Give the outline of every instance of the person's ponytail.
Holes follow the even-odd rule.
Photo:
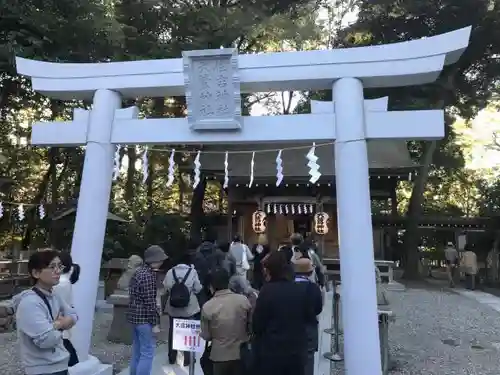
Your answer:
[[[81,269],[79,265],[75,263],[73,263],[72,266],[72,270],[71,274],[70,279],[71,284],[75,284],[79,279],[79,277]]]

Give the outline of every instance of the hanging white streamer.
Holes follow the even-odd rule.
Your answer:
[[[276,183],[277,188],[282,182],[284,176],[283,176],[282,157],[282,150],[279,150],[276,159],[276,179],[277,177]]]
[[[4,215],[4,211],[3,202],[0,202],[0,217],[1,219]]]
[[[255,152],[252,152],[252,156],[250,164],[250,179],[248,187],[251,187],[253,185],[254,179],[254,166]]]
[[[285,214],[288,215],[289,213],[289,209],[288,205],[285,205],[284,208]]]
[[[301,215],[302,213],[302,209],[300,203],[297,208],[298,214]]]
[[[311,203],[309,206],[309,213],[311,213],[311,215],[314,211],[314,207]]]
[[[273,209],[273,213],[276,214],[277,214],[278,211],[277,206],[278,205],[274,204]]]
[[[295,215],[295,206],[293,205],[291,205],[291,211],[292,215]]]
[[[173,183],[175,178],[175,149],[172,149],[169,159],[168,175],[166,185],[168,187],[172,186]]]
[[[281,205],[279,205],[279,214],[282,215],[283,215],[283,206]]]
[[[44,219],[46,215],[44,207],[44,205],[39,205],[38,207],[38,211],[40,219]]]
[[[20,221],[23,221],[25,218],[25,214],[24,205],[22,204],[21,203],[18,207],[18,217]]]
[[[115,181],[117,180],[120,173],[120,152],[121,146],[117,144],[114,156],[114,166],[113,181]]]
[[[148,149],[149,148],[145,147],[143,152],[142,159],[142,167],[143,183],[146,183],[148,176],[149,163],[148,158]]]
[[[200,181],[200,171],[201,165],[200,158],[201,152],[199,151],[198,150],[197,155],[194,161],[195,168],[194,171],[194,176],[193,187],[194,189],[199,185]]]
[[[309,151],[306,156],[306,158],[308,161],[307,165],[309,169],[310,180],[309,178],[310,183],[316,183],[319,179],[321,176],[321,174],[319,170],[320,166],[317,162],[318,158],[315,154],[315,150],[316,146],[314,142],[313,145]]]
[[[224,189],[228,188],[229,180],[228,161],[228,157],[229,153],[226,151],[225,155],[224,168],[224,180],[223,187]]]

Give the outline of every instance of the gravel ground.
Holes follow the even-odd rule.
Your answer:
[[[100,359],[104,363],[114,364],[115,373],[119,372],[128,366],[128,362],[131,354],[130,346],[126,345],[110,343],[106,338],[112,319],[112,314],[108,313],[98,312],[95,317],[91,351],[93,355]],[[0,334],[0,350],[2,354],[0,357],[0,374],[5,375],[24,375],[19,363],[17,340],[15,332],[6,333]],[[166,342],[159,339],[158,346]]]
[[[388,292],[392,308],[397,318],[390,328],[390,341],[392,366],[391,375],[500,375],[500,314],[487,306],[480,305],[473,300],[448,291],[430,287],[423,289],[410,288],[403,292]],[[117,372],[126,367],[130,356],[130,346],[110,343],[105,339],[113,316],[108,313],[97,313],[94,325],[92,354],[105,363],[114,363]],[[18,359],[15,333],[0,334],[0,350],[4,353],[0,358],[0,374],[23,375]],[[342,363],[332,364],[332,375],[343,375]],[[363,348],[360,348],[360,361],[363,356]]]
[[[404,292],[388,292],[392,309],[396,315],[396,321],[390,328],[391,375],[498,375],[500,371],[500,314],[487,306],[481,305],[475,301],[446,290],[432,287],[423,289],[408,289]],[[332,375],[343,375],[343,363],[332,364]],[[364,357],[360,347],[360,360]]]

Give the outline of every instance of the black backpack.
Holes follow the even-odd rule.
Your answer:
[[[175,308],[184,308],[188,306],[190,301],[190,291],[185,283],[189,276],[192,269],[190,267],[181,281],[178,279],[174,267],[171,272],[173,272],[174,284],[171,289],[170,294],[170,305]]]

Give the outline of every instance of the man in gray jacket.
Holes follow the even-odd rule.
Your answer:
[[[20,355],[25,375],[67,375],[69,355],[63,344],[63,331],[71,329],[77,321],[77,316],[74,310],[56,295],[52,293],[52,288],[58,284],[63,266],[59,258],[59,252],[52,250],[48,250],[33,253],[28,262],[28,271],[35,284],[33,288],[23,292],[14,297],[14,306],[16,311],[17,334],[20,347]]]

